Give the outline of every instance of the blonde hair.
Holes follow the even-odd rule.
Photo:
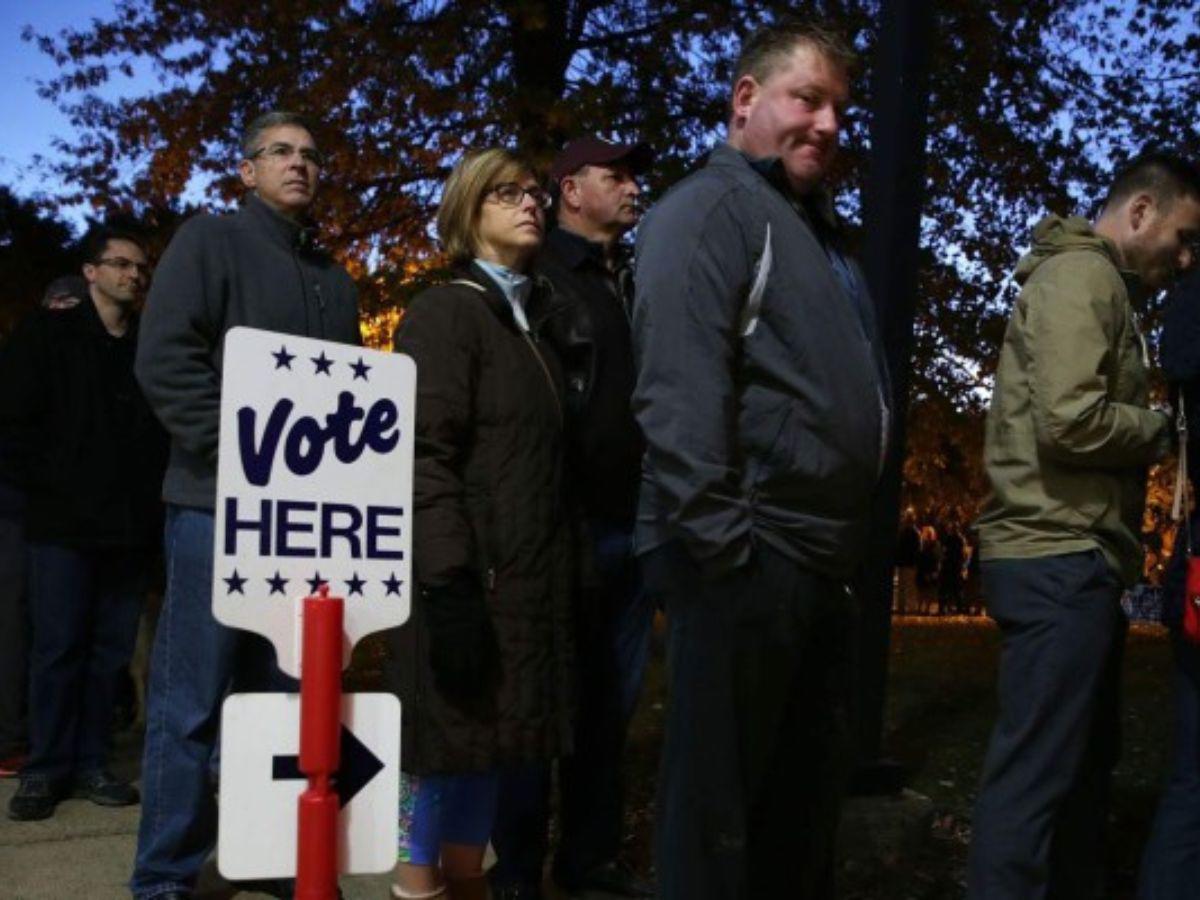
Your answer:
[[[439,238],[452,263],[460,264],[468,262],[475,257],[478,244],[478,228],[482,204],[489,189],[506,181],[517,181],[522,175],[534,173],[534,169],[526,159],[513,151],[502,147],[468,152],[454,167],[445,183],[437,214],[436,224]]]

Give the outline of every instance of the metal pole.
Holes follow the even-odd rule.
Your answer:
[[[931,0],[883,0],[872,82],[871,165],[864,192],[862,265],[878,312],[893,388],[893,441],[875,506],[867,556],[857,586],[862,605],[858,695],[858,736],[865,765],[859,774],[857,788],[865,792],[882,792],[899,788],[897,767],[881,762],[884,707],[886,694],[895,545],[899,522],[899,504],[919,259],[920,221],[925,179],[924,167],[929,97],[929,38],[934,26]]]

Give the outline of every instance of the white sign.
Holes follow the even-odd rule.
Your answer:
[[[416,371],[411,358],[352,346],[238,327],[226,334],[221,410],[213,578],[213,613],[222,624],[263,634],[274,643],[280,669],[299,678],[298,639],[300,602],[326,582],[331,595],[345,598],[343,667],[349,663],[351,647],[366,634],[402,624],[410,608],[413,439]]]
[[[295,877],[296,870],[297,800],[308,784],[298,768],[300,706],[299,695],[242,693],[229,696],[223,705],[218,842],[218,868],[230,880]],[[335,786],[343,802],[338,822],[338,866],[343,874],[382,873],[394,867],[398,837],[400,703],[394,695],[358,693],[343,696],[341,759]]]

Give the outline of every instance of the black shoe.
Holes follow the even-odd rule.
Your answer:
[[[140,801],[140,793],[131,785],[117,779],[106,771],[101,770],[78,776],[75,782],[73,797],[87,799],[98,805],[110,807],[120,807],[134,805]]]
[[[649,884],[641,880],[627,867],[618,861],[614,860],[594,868],[577,880],[559,880],[560,887],[568,893],[589,896],[593,893],[620,897],[643,898],[654,898],[654,890]]]
[[[17,821],[31,821],[45,819],[52,816],[59,801],[63,799],[64,793],[61,788],[45,776],[33,774],[22,776],[17,790],[9,802],[7,814],[10,819]]]
[[[192,894],[179,891],[172,891],[165,894],[157,895],[153,900],[192,900],[193,896]]]

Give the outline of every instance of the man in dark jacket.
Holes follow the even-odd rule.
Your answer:
[[[123,806],[138,802],[137,790],[106,772],[115,689],[131,658],[161,515],[156,488],[165,463],[166,438],[136,384],[133,369],[138,329],[136,306],[148,277],[147,256],[139,240],[130,234],[98,228],[85,240],[84,253],[89,299],[68,310],[38,309],[13,336],[0,377],[0,427],[9,477],[24,490],[31,630],[30,661],[30,757],[8,809],[10,819],[45,819],[73,789],[100,805]]]
[[[288,112],[271,112],[250,123],[243,136],[239,175],[249,191],[239,212],[228,216],[199,215],[185,223],[168,246],[154,279],[138,349],[136,372],[151,405],[171,436],[171,456],[162,489],[167,504],[166,541],[168,580],[152,656],[143,769],[143,807],[132,887],[135,898],[188,897],[201,866],[214,844],[216,807],[209,778],[222,700],[233,677],[247,678],[247,651],[265,668],[274,662],[264,639],[218,625],[211,612],[213,515],[224,333],[234,326],[245,326],[348,343],[359,342],[355,288],[346,272],[313,245],[313,229],[306,217],[321,175],[322,157],[303,119]],[[272,668],[255,674],[271,679]]]
[[[595,579],[576,599],[576,639],[579,700],[574,754],[560,761],[561,835],[553,869],[554,880],[568,892],[596,889],[627,896],[651,896],[617,860],[622,831],[623,799],[620,769],[627,727],[639,694],[648,654],[652,607],[640,584],[632,543],[643,444],[629,405],[635,377],[630,324],[633,290],[631,261],[621,239],[639,220],[639,189],[636,179],[652,160],[647,144],[618,145],[587,136],[569,143],[554,161],[550,174],[557,187],[557,220],[536,263],[537,271],[553,285],[558,313],[550,319],[548,334],[563,364],[567,381],[567,435],[571,484],[580,501]],[[548,826],[549,773],[545,770],[507,778],[502,784],[494,841],[499,858],[491,883],[511,896],[539,897]]]
[[[741,50],[732,91],[728,143],[713,150],[706,166],[677,185],[652,209],[639,231],[633,331],[639,370],[633,405],[647,443],[636,536],[647,588],[664,599],[669,617],[669,707],[659,796],[657,851],[660,896],[673,900],[831,897],[833,839],[847,760],[847,700],[855,603],[846,586],[864,549],[867,516],[886,450],[889,406],[887,380],[872,310],[861,275],[844,254],[821,183],[832,161],[848,93],[849,51],[840,39],[809,23],[784,23],[752,35]]]

